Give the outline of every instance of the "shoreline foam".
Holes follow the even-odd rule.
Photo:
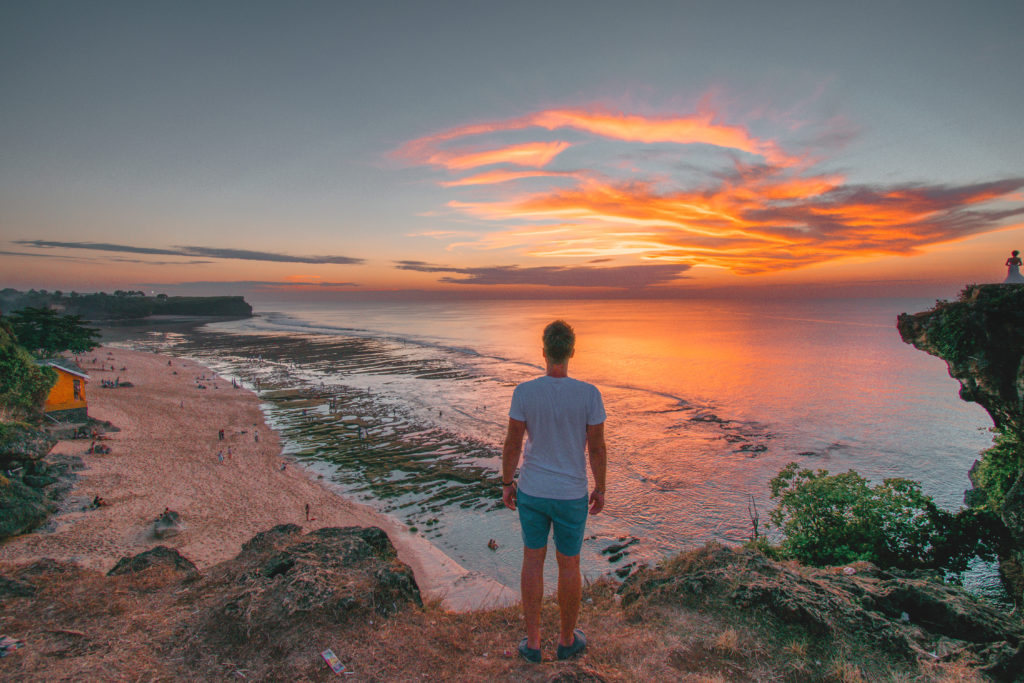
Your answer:
[[[98,494],[110,504],[94,510],[73,509],[53,519],[54,531],[39,531],[12,539],[0,547],[0,562],[22,562],[47,557],[78,562],[87,567],[107,572],[122,556],[135,554],[161,544],[175,548],[203,569],[235,556],[245,540],[277,524],[296,523],[306,531],[327,526],[379,526],[387,532],[401,559],[412,567],[424,598],[440,600],[445,608],[456,611],[510,604],[519,598],[515,592],[492,578],[467,570],[426,539],[409,533],[398,520],[343,497],[311,478],[304,467],[284,467],[279,436],[266,425],[256,394],[222,379],[194,360],[103,346],[92,353],[84,366],[92,379],[87,388],[90,415],[120,427],[121,431],[109,434],[110,455],[82,455],[89,445],[83,440],[60,442],[53,452],[82,456],[86,465],[72,491],[72,500],[88,501]],[[177,536],[161,540],[151,537],[152,520],[167,506],[180,513],[186,528]],[[116,378],[133,383],[131,387],[101,388],[99,380]],[[304,508],[309,502],[314,521],[305,521]],[[224,451],[224,463],[218,461],[217,451]],[[218,439],[218,430],[225,429],[225,440]]]

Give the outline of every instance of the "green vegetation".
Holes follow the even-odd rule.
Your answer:
[[[940,570],[956,575],[963,572],[974,556],[991,559],[1007,542],[1005,529],[993,513],[983,509],[964,509],[955,514],[938,509],[932,498],[922,493],[919,482],[892,477],[874,486],[854,471],[833,475],[824,470],[801,469],[797,463],[789,463],[770,483],[772,498],[779,501],[770,521],[783,533],[783,540],[773,554],[814,566],[823,566],[869,561],[881,567]]]
[[[992,430],[995,434],[994,446],[982,452],[982,456],[977,466],[972,473],[975,485],[986,492],[986,501],[982,507],[998,513],[1001,509],[1006,495],[1024,471],[1024,447],[1019,436],[1006,426]]]
[[[25,308],[9,316],[8,320],[20,344],[40,357],[50,357],[64,351],[82,353],[96,348],[99,344],[96,340],[99,336],[98,329],[86,327],[81,317],[77,315],[60,315],[51,309],[43,308]]]
[[[15,417],[31,415],[39,410],[50,388],[57,380],[56,372],[51,369],[37,366],[28,351],[18,345],[14,334],[6,320],[0,319],[0,421],[6,421]]]
[[[55,308],[91,320],[133,319],[156,315],[234,316],[247,317],[252,315],[251,306],[240,296],[194,297],[170,297],[165,294],[149,296],[138,290],[116,290],[112,295],[104,292],[83,294],[73,291],[66,295],[62,291],[32,290],[23,292],[10,288],[0,290],[0,310],[7,312],[28,308]]]
[[[938,315],[937,323],[930,324],[928,331],[929,338],[938,356],[952,363],[963,363],[974,353],[991,345],[986,329],[993,320],[1020,321],[1022,313],[1019,306],[1020,285],[991,286],[967,285],[961,292],[956,302],[938,300],[932,312]],[[979,303],[988,318],[992,320],[986,320],[978,315]]]

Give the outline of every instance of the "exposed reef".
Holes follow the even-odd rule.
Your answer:
[[[1013,547],[1001,559],[1001,573],[1008,590],[1018,604],[1024,603],[1024,455],[1024,297],[1024,285],[968,285],[955,302],[939,301],[930,311],[899,315],[897,326],[903,341],[946,361],[950,375],[960,383],[960,398],[980,404],[991,416],[997,433],[996,442],[971,469],[970,476],[975,488],[964,496],[969,505],[987,507],[998,514],[1012,537]]]

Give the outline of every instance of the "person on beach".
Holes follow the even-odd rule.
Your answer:
[[[558,569],[558,599],[560,614],[560,631],[556,655],[560,661],[581,653],[587,645],[583,631],[576,628],[582,592],[580,556],[587,514],[598,514],[604,508],[607,455],[604,434],[605,411],[599,390],[591,384],[568,377],[568,361],[574,355],[575,335],[571,326],[558,319],[543,329],[543,350],[547,374],[517,386],[513,393],[502,457],[502,496],[505,507],[518,512],[524,546],[521,576],[521,589],[526,635],[519,644],[518,653],[528,661],[541,662],[540,614],[543,595],[543,570],[550,531],[553,527]],[[586,468],[588,454],[595,487],[589,495]],[[513,478],[522,457],[518,483]]]

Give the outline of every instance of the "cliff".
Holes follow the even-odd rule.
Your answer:
[[[5,289],[0,292],[0,311],[11,312],[27,307],[56,309],[68,314],[79,315],[90,320],[116,320],[144,318],[153,315],[209,316],[228,317],[252,317],[252,307],[240,296],[217,296],[195,297],[158,295],[149,297],[140,291],[118,291],[111,295],[103,292],[82,294],[72,291],[68,296],[59,291],[33,290],[22,292],[12,289]]]
[[[999,515],[1013,539],[1013,546],[1001,560],[1001,573],[1011,595],[1018,604],[1024,602],[1024,291],[1024,285],[969,285],[955,302],[940,301],[930,311],[899,315],[897,326],[903,341],[946,361],[950,376],[959,381],[961,399],[978,403],[989,413],[997,430],[996,442],[971,469],[970,476],[975,488],[964,497],[970,505],[988,507]]]
[[[814,569],[772,561],[756,551],[710,544],[641,569],[622,584],[606,578],[586,584],[579,621],[591,644],[579,659],[554,662],[557,604],[546,598],[542,611],[544,662],[535,665],[518,658],[515,649],[523,628],[518,606],[464,613],[443,612],[436,603],[423,604],[412,571],[397,559],[389,538],[379,528],[324,528],[306,533],[290,523],[260,533],[242,546],[238,556],[201,572],[173,548],[160,546],[121,561],[105,575],[72,563],[49,560],[0,567],[0,620],[7,635],[24,643],[0,663],[3,680],[338,680],[320,656],[329,647],[355,680],[382,681],[748,681],[1014,681],[1024,666],[1024,628],[1016,615],[1005,614],[958,588],[916,576],[884,572],[864,562],[847,568]]]

